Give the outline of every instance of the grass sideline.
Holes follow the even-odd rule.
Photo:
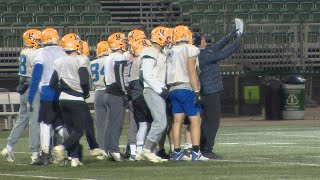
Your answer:
[[[60,166],[55,165],[43,166],[33,166],[27,164],[30,163],[29,142],[27,136],[27,131],[16,145],[14,151],[15,151],[16,161],[12,163],[7,162],[4,158],[0,157],[0,179],[12,180],[23,179],[184,179],[239,179],[243,180],[272,179],[320,179],[319,169],[320,165],[320,120],[280,121],[249,121],[223,120],[217,137],[216,152],[224,157],[224,159],[207,162],[196,163],[188,162],[171,162],[159,164],[155,164],[147,162],[127,162],[119,163],[108,161],[100,161],[88,156],[88,150],[85,151],[84,167],[71,168],[70,165]],[[0,149],[2,150],[6,144],[6,139],[9,135],[9,131],[0,131]],[[124,129],[121,139],[121,145],[126,145],[126,129]],[[83,138],[82,143],[87,149],[87,144]]]

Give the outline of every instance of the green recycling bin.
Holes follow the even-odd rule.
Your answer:
[[[294,119],[292,120],[300,119],[304,119],[305,107],[305,100],[304,102],[305,96],[305,79],[302,78],[298,76],[288,76],[282,83],[282,118],[286,120]]]

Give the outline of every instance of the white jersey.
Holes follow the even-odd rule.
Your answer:
[[[165,82],[166,72],[166,58],[164,54],[160,51],[157,49],[153,47],[147,47],[145,48],[144,48],[141,54],[142,60],[142,68],[143,74],[144,88],[148,87],[153,89],[156,93],[160,94],[161,93],[163,88],[166,88]]]
[[[104,63],[104,69],[105,79],[105,83],[106,85],[110,85],[116,82],[114,69],[115,65],[115,62],[119,61],[127,61],[126,57],[122,54],[118,52],[113,52],[115,53],[111,53],[106,59]]]
[[[189,78],[187,67],[187,63],[189,58],[193,58],[197,59],[197,57],[200,52],[200,51],[196,46],[189,44],[180,44],[182,45],[177,45],[173,46],[171,53],[172,53],[170,58],[168,60],[167,80],[167,84],[171,85],[176,84],[190,83]]]
[[[33,59],[33,55],[36,51],[38,49],[30,48],[25,48],[20,52],[19,61],[19,71],[18,75],[21,76],[30,78],[31,77],[33,68],[32,63]]]
[[[139,76],[141,68],[141,64],[142,60],[141,61],[141,56],[139,56],[135,58],[130,64],[131,65],[127,67],[129,67],[129,82],[136,80],[139,80]]]
[[[92,76],[91,71],[90,64],[90,60],[87,56],[81,55],[77,55],[78,60],[79,58],[80,64],[85,64],[89,73],[89,76]]]
[[[54,64],[55,60],[59,58],[67,55],[60,46],[49,46],[37,50],[34,55],[34,58],[33,65],[38,64],[42,64],[43,66],[43,70],[40,86],[44,86],[49,85],[52,74],[54,70]]]
[[[59,80],[62,79],[71,89],[80,93],[83,93],[82,89],[80,85],[79,69],[82,67],[86,68],[86,64],[79,61],[79,56],[76,56],[71,55],[67,56],[61,57],[55,60],[54,65],[54,70],[57,72]],[[62,92],[59,98],[60,99],[80,100],[85,100],[81,97],[76,97]]]
[[[104,68],[104,64],[107,58],[107,56],[103,56],[90,62],[91,66],[92,81],[94,84],[96,89],[94,90],[102,90],[106,89],[106,88],[104,80],[105,75]]]

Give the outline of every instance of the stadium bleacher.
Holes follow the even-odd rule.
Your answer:
[[[36,28],[53,27],[58,29],[61,35],[67,32],[77,33],[92,46],[92,51],[98,41],[107,39],[109,33],[117,31],[127,32],[135,28],[143,26],[147,31],[159,24],[172,27],[179,24],[189,25],[194,32],[203,34],[208,37],[218,40],[230,31],[235,16],[245,21],[247,34],[244,40],[244,44],[239,56],[228,59],[226,63],[237,63],[241,58],[262,69],[277,66],[285,66],[286,62],[294,62],[292,66],[299,66],[303,61],[310,62],[314,66],[316,61],[320,62],[314,54],[313,49],[317,49],[319,36],[320,10],[320,2],[312,0],[200,0],[143,0],[139,1],[127,0],[72,0],[68,1],[62,0],[14,0],[10,1],[0,0],[0,50],[0,60],[5,60],[9,58],[16,58],[18,53],[22,46],[21,35],[27,28]],[[17,61],[11,61],[10,70],[17,67]],[[276,58],[273,52],[285,51],[282,55]],[[299,43],[300,41],[306,42],[302,48]],[[264,64],[264,60],[269,62]],[[277,60],[281,62],[276,64]]]

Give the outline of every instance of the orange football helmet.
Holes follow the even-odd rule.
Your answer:
[[[132,39],[142,39],[146,38],[146,37],[145,33],[141,30],[136,29],[131,31],[128,33],[128,39],[129,43]]]
[[[115,33],[114,33],[109,36],[108,41],[110,47],[113,51],[121,49],[122,50],[126,51],[126,40],[127,40],[124,34],[119,32]]]
[[[66,39],[62,39],[60,44],[64,51],[75,51],[79,53],[80,55],[82,48],[82,47],[80,43],[80,41],[72,39],[68,39],[68,38]]]
[[[69,33],[65,35],[64,35],[62,39],[67,40],[67,39],[76,40],[80,41],[81,40],[79,36],[77,34],[73,33]]]
[[[140,39],[138,40],[132,44],[132,47],[131,45],[134,54],[135,56],[139,56],[144,48],[147,47],[153,46],[152,45],[152,43],[147,39]]]
[[[172,44],[173,42],[173,36],[174,28],[167,28],[167,36],[166,34],[168,44]]]
[[[41,31],[40,31],[36,29],[30,29],[25,32],[24,33],[22,37],[23,37],[23,41],[25,46],[29,47],[38,48],[40,44],[41,38]]]
[[[86,41],[80,40],[81,46],[82,46],[82,50],[81,51],[82,55],[88,56],[90,53],[90,47]]]
[[[51,28],[47,28],[43,30],[41,34],[41,38],[42,44],[59,44],[59,35],[56,29]]]
[[[97,45],[96,51],[97,57],[99,57],[103,55],[109,55],[111,52],[111,50],[107,41],[100,41]]]
[[[173,39],[174,43],[181,42],[189,42],[192,37],[192,33],[188,28],[188,27],[183,25],[179,25],[174,28],[173,37],[174,37]]]
[[[165,46],[167,42],[167,28],[162,26],[157,26],[159,27],[154,28],[151,33],[151,38],[150,40],[151,42],[159,44],[161,46]]]

